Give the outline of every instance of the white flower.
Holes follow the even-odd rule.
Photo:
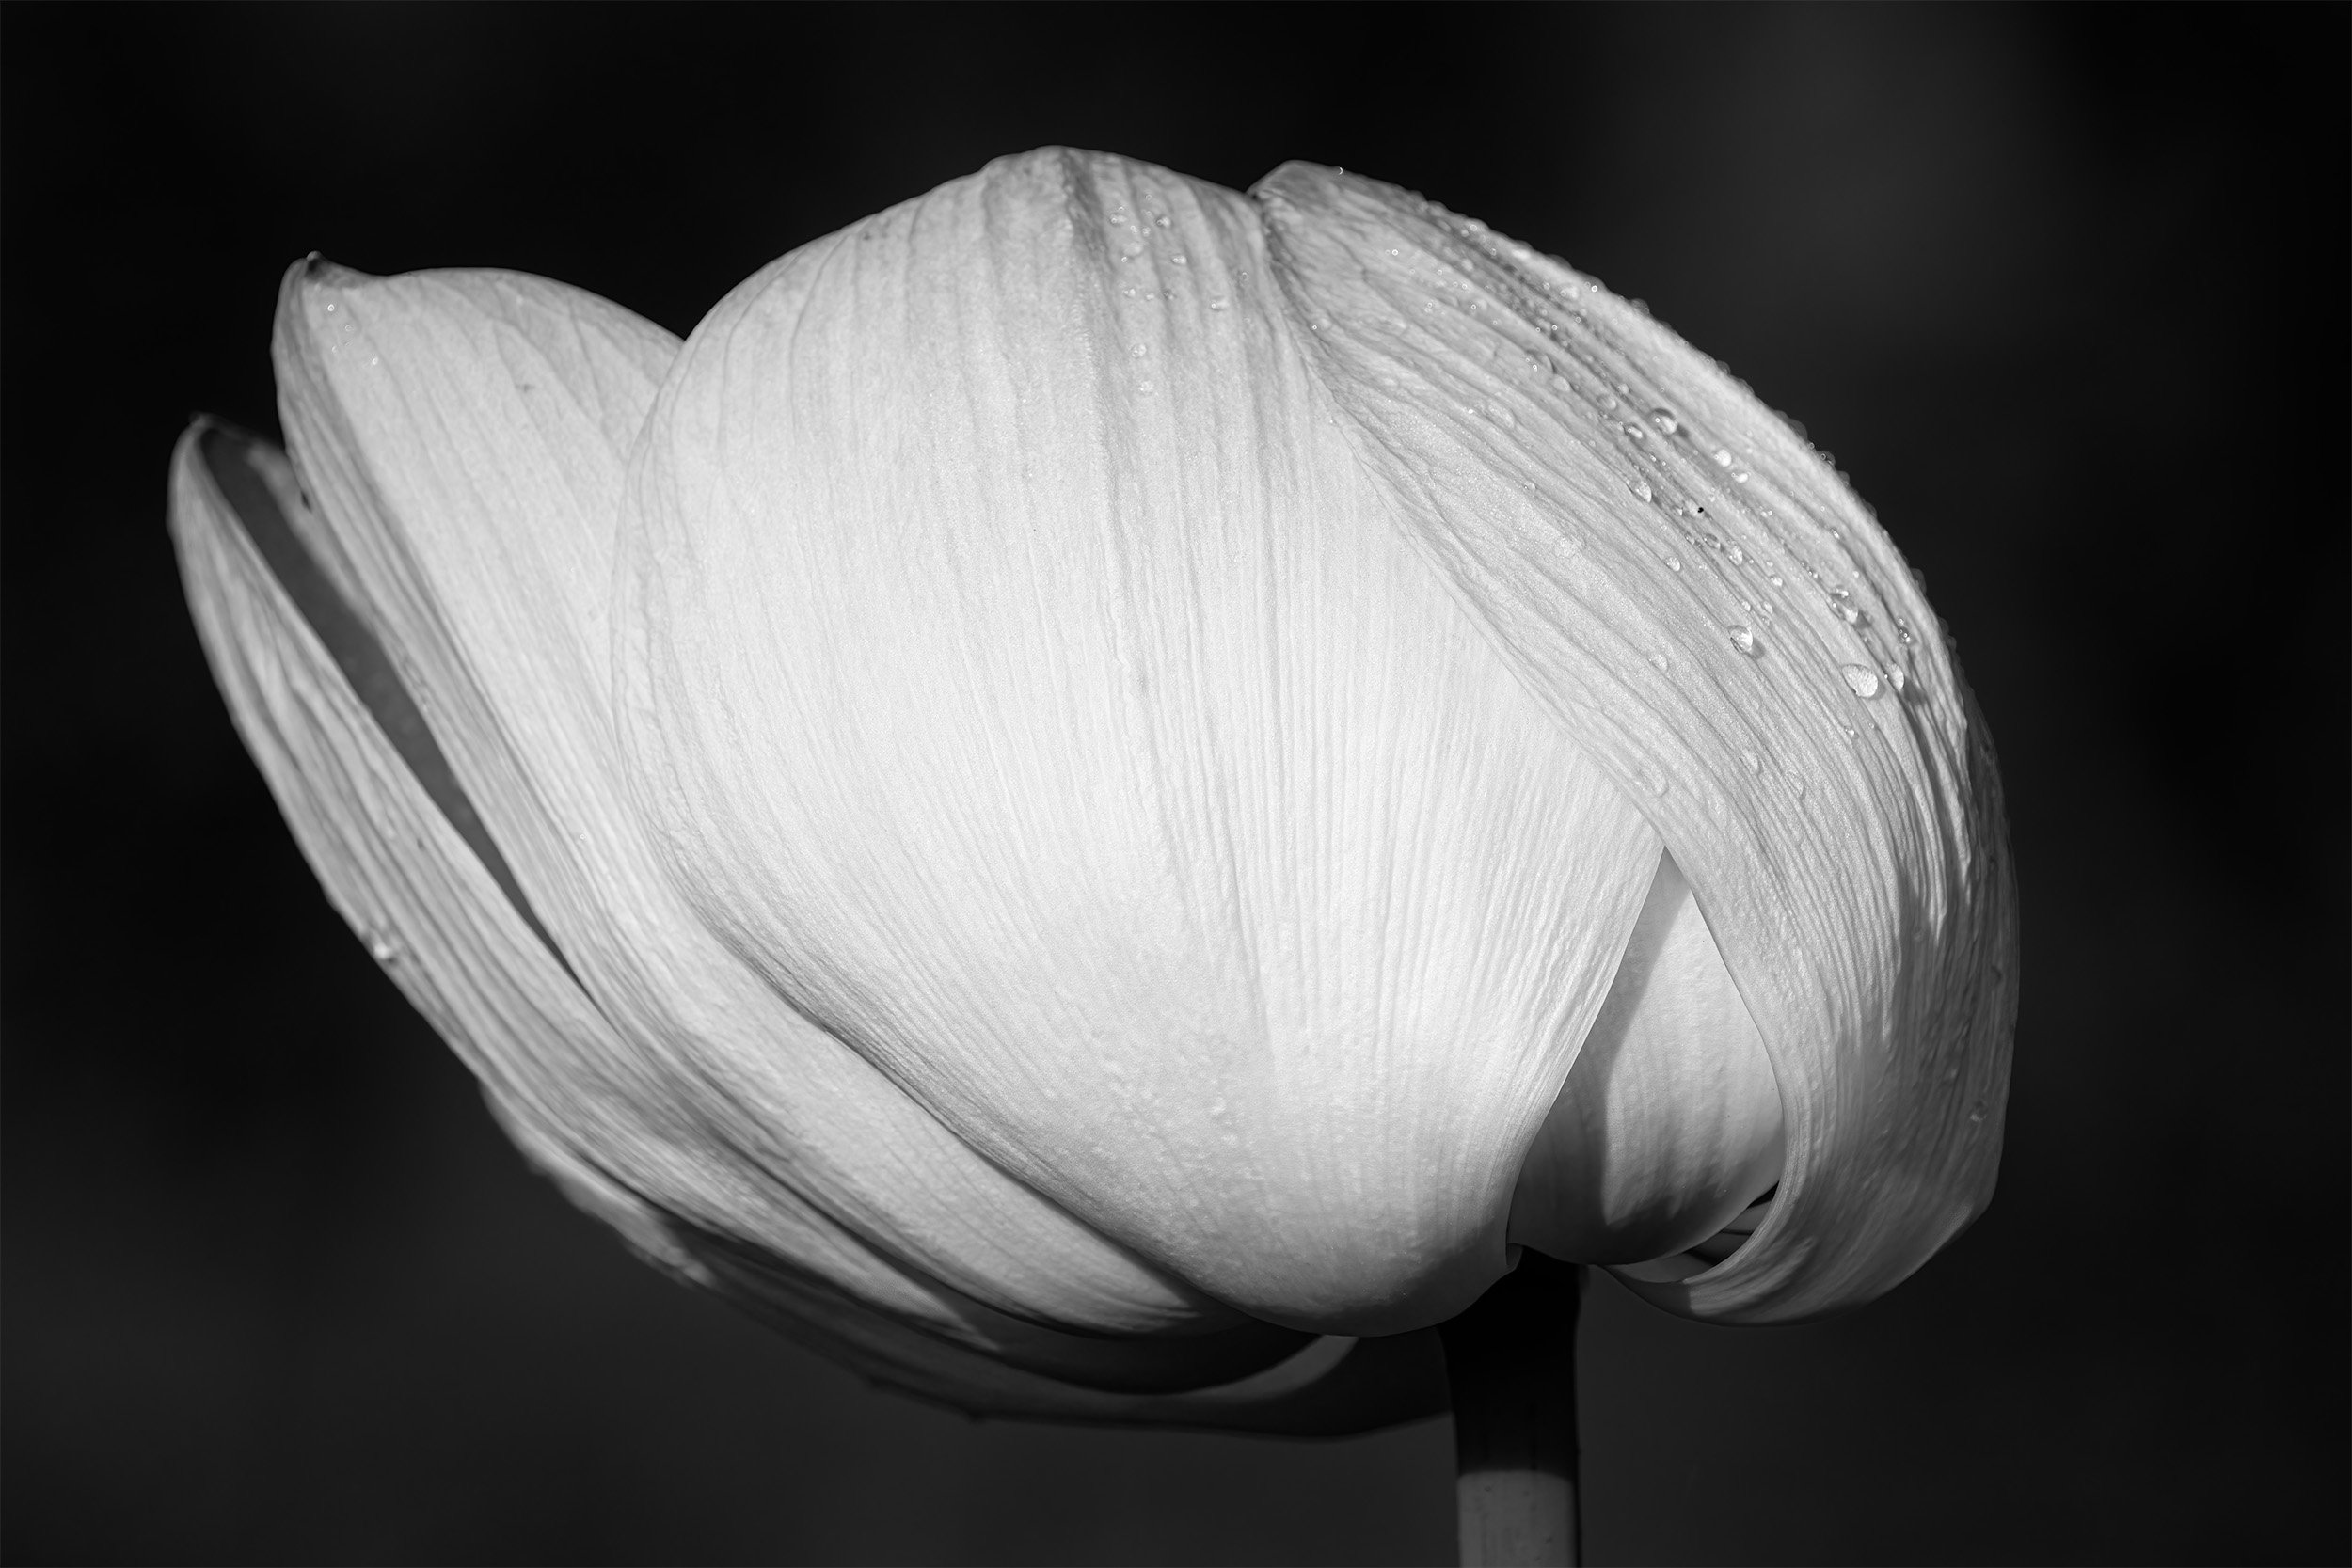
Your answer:
[[[2014,997],[2014,904],[1991,749],[1939,626],[1884,533],[1822,459],[1710,360],[1583,276],[1387,185],[1292,164],[1246,197],[1116,158],[1053,150],[1007,160],[785,257],[723,299],[685,343],[594,295],[517,274],[455,271],[369,279],[313,261],[288,275],[274,343],[291,456],[201,420],[175,460],[172,515],[198,623],[234,716],[333,899],[475,1070],[521,1147],[648,1255],[750,1303],[882,1379],[978,1409],[1326,1431],[1421,1413],[1444,1398],[1424,1335],[1481,1294],[1520,1247],[1610,1265],[1661,1306],[1712,1322],[1787,1322],[1870,1298],[1915,1270],[1981,1209],[1994,1178]]]

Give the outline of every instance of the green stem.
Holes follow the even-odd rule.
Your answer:
[[[1456,1439],[1458,1541],[1463,1568],[1557,1568],[1581,1561],[1575,1405],[1575,1331],[1583,1271],[1528,1251],[1516,1270],[1493,1286],[1475,1305],[1439,1329],[1446,1354]]]

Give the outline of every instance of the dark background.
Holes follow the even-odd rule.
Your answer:
[[[1791,1331],[1709,1331],[1597,1288],[1582,1345],[1591,1558],[1603,1562],[2343,1561],[2346,1558],[2346,16],[2345,8],[1044,9],[62,8],[0,11],[0,508],[5,510],[5,1554],[14,1561],[1438,1561],[1452,1550],[1446,1424],[1327,1445],[970,1423],[879,1393],[635,1264],[505,1148],[463,1073],[324,904],[223,715],[186,621],[162,520],[167,452],[191,410],[275,428],[265,335],[279,271],[311,248],[366,271],[499,264],[584,284],[683,332],[731,284],[775,255],[1006,153],[1054,141],[1117,150],[1241,188],[1289,156],[1339,164],[1419,188],[1635,293],[1833,450],[1931,585],[2001,746],[2024,896],[2026,987],[2002,1192],[1986,1218],[1904,1289],[1851,1319]]]

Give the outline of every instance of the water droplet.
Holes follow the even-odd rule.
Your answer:
[[[1164,229],[1170,226],[1170,216],[1164,213],[1153,213],[1150,214],[1152,222],[1156,226]]]
[[[1733,457],[1727,449],[1718,448],[1713,454],[1713,460],[1720,466],[1727,468],[1731,467],[1734,461]]]
[[[1987,1119],[1989,1112],[1986,1102],[1979,1100],[1972,1106],[1968,1115],[1969,1121],[1973,1124],[1980,1124]]]
[[[1794,796],[1799,799],[1803,799],[1806,793],[1806,783],[1801,775],[1789,774],[1788,778]]]
[[[1678,558],[1672,556],[1668,556],[1661,558],[1664,563],[1670,571],[1679,573],[1682,569],[1682,565]]]
[[[1136,388],[1139,394],[1150,395],[1155,391],[1155,385],[1151,381],[1147,380],[1137,383]]]
[[[1188,254],[1181,250],[1171,253],[1170,260],[1175,265],[1185,266],[1189,263]]]
[[[1759,645],[1754,632],[1746,626],[1732,626],[1726,628],[1726,634],[1735,650],[1746,657],[1755,657],[1759,654]]]
[[[1629,488],[1637,498],[1645,502],[1654,501],[1655,493],[1652,487],[1644,480],[1636,478],[1629,482]]]
[[[1776,572],[1767,574],[1769,582],[1775,587],[1785,586],[1785,578]]]
[[[1725,553],[1728,559],[1735,564],[1745,564],[1748,559],[1742,548],[1736,544],[1726,546]]]
[[[1137,358],[1145,357],[1148,353],[1148,345],[1141,343],[1136,343],[1131,346],[1131,356]]]
[[[1214,311],[1222,311],[1228,309],[1230,302],[1223,298],[1216,298],[1208,301],[1208,309]]]
[[[378,962],[388,964],[398,961],[403,956],[403,948],[397,938],[388,928],[370,928],[365,938],[369,952]]]
[[[1680,428],[1679,422],[1670,410],[1657,406],[1649,411],[1649,420],[1662,435],[1673,436],[1677,434]]]
[[[1604,409],[1613,411],[1621,406],[1620,402],[1614,394],[1604,391],[1600,396],[1601,404]]]
[[[1760,773],[1760,760],[1755,752],[1748,750],[1742,750],[1740,755],[1746,767],[1752,774]]]
[[[1907,685],[1907,675],[1900,668],[1890,663],[1884,666],[1885,676],[1894,692],[1899,696],[1904,692]]]
[[[1747,470],[1738,469],[1733,472],[1732,477],[1735,483],[1743,485],[1749,483],[1752,476]]]
[[[1831,598],[1835,599],[1843,600],[1851,597],[1851,590],[1841,586],[1831,586],[1826,591]]]
[[[1878,673],[1865,665],[1847,664],[1840,667],[1840,673],[1845,682],[1857,696],[1867,700],[1876,697],[1880,690],[1881,683]]]
[[[1649,657],[1649,663],[1661,672],[1667,671],[1669,662],[1665,655],[1661,653],[1653,653]]]
[[[1627,423],[1619,427],[1629,439],[1639,443],[1646,440],[1646,434],[1638,424]]]
[[[1643,781],[1645,785],[1654,795],[1664,796],[1668,791],[1668,784],[1662,776],[1653,773],[1645,773]]]
[[[1833,607],[1839,619],[1849,626],[1859,626],[1866,620],[1863,612],[1850,604],[1838,603]]]
[[[1499,404],[1489,402],[1486,405],[1485,412],[1492,421],[1507,429],[1516,427],[1517,421],[1515,417],[1508,408]]]

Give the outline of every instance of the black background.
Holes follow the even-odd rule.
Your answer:
[[[225,720],[187,624],[162,521],[166,454],[194,409],[274,429],[265,335],[279,271],[311,248],[363,270],[506,265],[588,286],[683,332],[731,284],[775,255],[1006,153],[1057,141],[1126,152],[1240,188],[1290,156],[1339,164],[1413,186],[1636,293],[1832,450],[1931,585],[2001,746],[2025,903],[2026,987],[2002,1192],[1985,1219],[1905,1288],[1851,1319],[1786,1332],[1705,1330],[1597,1288],[1582,1346],[1594,1561],[2344,1561],[2345,1543],[2346,9],[1046,9],[73,8],[11,6],[0,17],[0,351],[5,351],[6,1551],[10,1560],[1442,1561],[1452,1548],[1446,1425],[1326,1445],[972,1424],[881,1394],[636,1265],[503,1147],[463,1073],[324,904]]]

